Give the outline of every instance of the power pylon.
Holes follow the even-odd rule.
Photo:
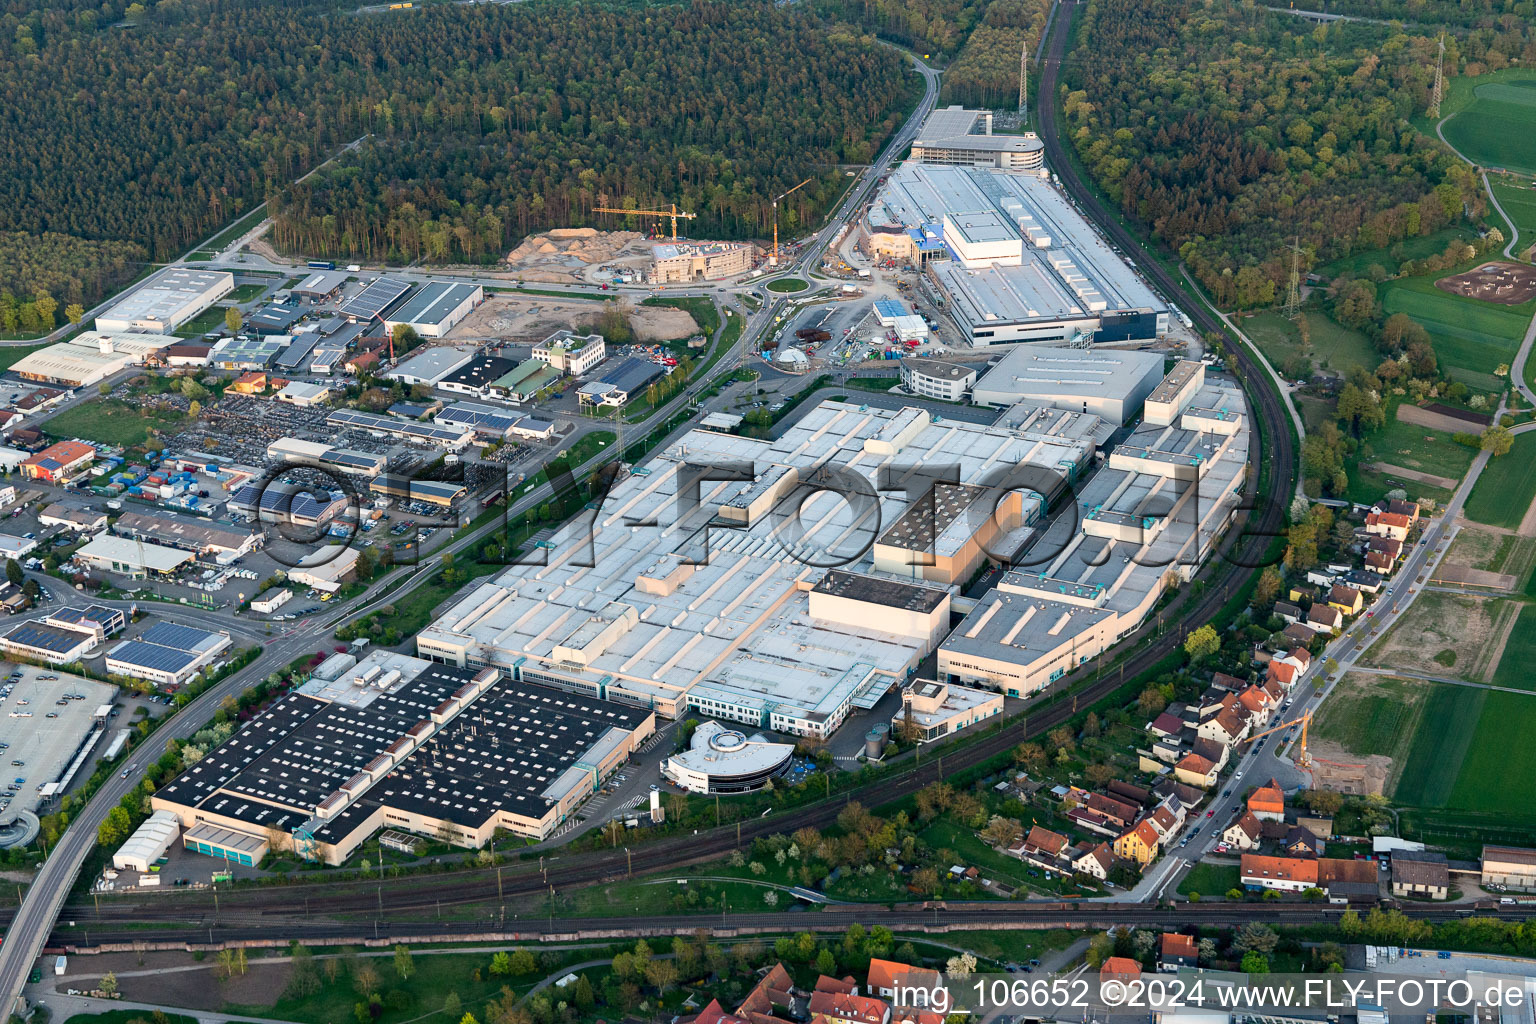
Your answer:
[[[1027,125],[1028,114],[1027,101],[1027,82],[1028,78],[1027,65],[1027,35],[1021,47],[1019,102],[1020,127]]]
[[[1292,256],[1286,300],[1284,308],[1284,316],[1288,319],[1295,319],[1300,307],[1300,262],[1302,251],[1298,235],[1291,248]]]
[[[1433,89],[1428,113],[1431,118],[1436,118],[1440,117],[1441,104],[1443,96],[1443,63],[1445,51],[1445,39],[1443,31],[1439,37],[1437,61]]]

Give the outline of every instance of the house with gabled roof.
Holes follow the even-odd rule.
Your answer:
[[[1143,820],[1116,839],[1113,849],[1116,855],[1124,859],[1133,861],[1143,868],[1156,857],[1161,842],[1161,837],[1155,828],[1149,821]]]
[[[1285,818],[1285,807],[1284,792],[1272,777],[1267,783],[1254,790],[1247,800],[1248,811],[1261,821],[1265,820],[1283,822]]]
[[[1249,851],[1258,849],[1262,836],[1262,825],[1254,815],[1245,811],[1223,830],[1222,835],[1223,842],[1240,851]]]

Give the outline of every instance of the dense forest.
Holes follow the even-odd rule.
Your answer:
[[[845,21],[871,28],[881,36],[909,47],[941,66],[964,46],[973,29],[981,23],[991,0],[814,0],[814,10],[827,19]]]
[[[29,296],[43,292],[69,303],[75,303],[99,296],[133,279],[144,267],[145,251],[134,242],[88,240],[53,232],[37,235],[28,233],[0,231],[0,291]],[[5,304],[0,300],[0,317]]]
[[[0,151],[0,231],[137,243],[154,259],[172,258],[266,197],[280,218],[278,242],[317,254],[487,259],[531,229],[594,221],[587,208],[602,201],[675,202],[699,213],[696,235],[759,235],[769,227],[769,199],[808,175],[821,175],[822,187],[803,189],[780,213],[791,227],[818,214],[843,183],[835,165],[869,160],[913,99],[918,83],[899,55],[852,30],[826,31],[811,12],[760,2],[703,2],[620,9],[594,3],[458,5],[358,16],[325,3],[251,4],[233,0],[161,0],[147,13],[139,4],[88,6],[75,0],[41,9],[13,0],[0,12],[0,40],[14,40],[13,59],[0,63],[0,127],[10,143]],[[365,143],[297,188],[289,183],[346,144],[367,135]],[[81,272],[80,287],[89,294],[96,280]]]
[[[1017,104],[1021,47],[1027,40],[1032,57],[1039,49],[1049,6],[1045,0],[993,0],[957,59],[944,76],[941,102],[992,108],[1009,108]]]
[[[1480,215],[1484,200],[1475,175],[1438,142],[1411,128],[1406,119],[1424,112],[1433,75],[1435,38],[1381,26],[1340,23],[1321,28],[1260,8],[1194,0],[1148,5],[1130,0],[1090,0],[1081,23],[1082,40],[1065,72],[1071,87],[1064,104],[1068,130],[1091,174],[1127,214],[1144,222],[1177,251],[1220,303],[1253,306],[1272,303],[1289,273],[1288,248],[1298,237],[1310,264],[1434,231],[1470,211]]]

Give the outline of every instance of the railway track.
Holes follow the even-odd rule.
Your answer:
[[[1072,699],[1038,700],[999,730],[944,755],[942,776],[938,758],[829,801],[761,819],[646,844],[628,854],[622,849],[554,857],[545,862],[375,880],[318,880],[313,884],[241,889],[215,896],[209,892],[164,893],[147,900],[118,898],[67,905],[60,918],[103,934],[132,926],[134,937],[148,937],[144,922],[168,922],[164,934],[194,940],[219,921],[224,929],[245,921],[286,919],[286,928],[358,930],[356,924],[313,922],[314,917],[363,916],[379,927],[408,923],[413,930],[435,926],[428,914],[482,905],[490,916],[504,917],[508,902],[710,861],[760,837],[794,827],[827,828],[850,799],[878,805],[899,799],[954,772],[967,770],[1007,751],[1026,738],[1062,724],[1173,652],[1185,631],[1173,628],[1158,636],[1158,623],[1149,620],[1120,643],[1124,670],[1095,679],[1099,666],[1082,667],[1053,686],[1050,699],[1072,690]],[[1294,489],[1295,441],[1278,395],[1268,386],[1264,371],[1239,343],[1229,346],[1262,430],[1262,442],[1250,445],[1250,490],[1254,503],[1243,526],[1230,529],[1212,559],[1217,574],[1206,587],[1184,587],[1162,612],[1162,618],[1195,626],[1206,621],[1243,588],[1284,524],[1284,509]],[[1071,23],[1071,3],[1064,4],[1051,26],[1040,84],[1040,133],[1048,160],[1086,215],[1127,253],[1141,245],[1081,180],[1063,148],[1053,102]],[[1224,326],[1157,260],[1149,259],[1139,268],[1204,330],[1226,336]],[[1018,908],[1020,922],[1079,916],[1082,910],[1035,908]],[[1181,920],[1194,920],[1195,906],[1180,909]],[[441,927],[463,930],[461,915]],[[562,921],[556,931],[569,931],[577,922]],[[1265,480],[1264,494],[1253,493],[1259,480]],[[777,915],[743,915],[743,921]],[[960,910],[945,910],[948,922]],[[1323,912],[1307,908],[1319,920]]]

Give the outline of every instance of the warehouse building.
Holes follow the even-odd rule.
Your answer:
[[[194,556],[189,552],[141,540],[132,540],[107,534],[95,537],[75,552],[73,559],[83,565],[132,577],[163,577],[172,576],[193,560]]]
[[[180,515],[172,512],[127,510],[112,525],[113,532],[130,539],[146,539],[202,556],[230,558],[243,556],[256,548],[256,534],[226,524]]]
[[[1022,401],[1074,411],[1094,414],[1111,423],[1124,426],[1141,413],[1145,401],[1162,382],[1164,359],[1159,352],[1022,346],[1011,350],[976,382],[972,390],[972,402],[986,406],[1010,406]]]
[[[330,301],[339,295],[349,276],[343,271],[316,271],[311,273],[292,289],[294,295],[306,301],[317,304]]]
[[[745,273],[751,270],[755,248],[749,243],[714,242],[710,243],[671,243],[652,246],[652,284],[668,284],[720,279]]]
[[[434,386],[474,359],[477,353],[473,347],[458,347],[444,346],[426,349],[409,358],[383,375],[388,379],[397,380],[404,384]]]
[[[793,735],[830,736],[853,710],[871,708],[936,648],[949,626],[949,587],[885,574],[873,563],[872,543],[922,496],[891,485],[890,471],[917,463],[959,467],[960,484],[983,487],[1008,467],[1023,465],[1042,479],[1063,479],[1078,462],[1093,461],[1093,437],[1052,439],[1045,424],[1029,432],[957,421],[936,422],[920,409],[885,410],[829,401],[810,409],[774,441],[694,429],[614,484],[587,540],[587,526],[568,524],[547,541],[547,566],[511,566],[454,601],[416,638],[419,655],[459,666],[498,666],[524,680],[643,706],[673,719],[689,713]],[[875,496],[869,507],[806,492],[816,481],[837,473],[864,479]],[[700,506],[691,513],[679,498],[701,471],[734,463],[752,467],[751,480],[699,483]],[[957,516],[952,534],[957,552],[995,520]],[[994,538],[993,548],[1016,549],[1037,528],[1023,525]],[[834,555],[850,560],[842,569],[820,568]],[[716,517],[731,528],[707,530]],[[658,523],[630,530],[625,523]]]
[[[475,357],[438,382],[437,387],[442,390],[477,398],[486,396],[493,385],[518,365],[513,360],[481,354]]]
[[[910,159],[918,163],[994,168],[1010,171],[1033,171],[1044,166],[1044,146],[1034,132],[1017,135],[993,135],[993,114],[989,111],[973,111],[954,105],[931,111],[912,145]]]
[[[429,282],[384,319],[384,326],[391,333],[399,327],[408,326],[423,338],[442,338],[484,300],[484,291],[480,285],[442,282]]]
[[[446,508],[451,507],[466,497],[468,492],[464,484],[451,481],[418,480],[402,475],[384,474],[370,482],[369,489],[371,493],[387,497],[423,502]]]
[[[370,283],[361,291],[338,307],[338,313],[354,323],[366,323],[377,320],[410,290],[410,283],[401,279],[386,277],[380,277]]]
[[[474,430],[477,440],[499,442],[507,440],[511,435],[514,426],[525,416],[499,407],[469,402],[459,402],[443,409],[435,415],[434,422],[445,425],[466,427]]]
[[[23,478],[54,484],[64,483],[91,464],[97,453],[93,446],[77,441],[63,441],[51,445],[20,463],[20,471]]]
[[[95,320],[96,330],[103,332],[129,332],[159,334],[170,334],[185,322],[196,317],[234,289],[234,274],[227,272],[174,268],[163,272],[131,292]]]
[[[1110,452],[1101,469],[1077,489],[1073,506],[1058,512],[1025,552],[1019,567],[1006,572],[938,649],[938,670],[941,681],[998,690],[1009,696],[1030,696],[1094,657],[1141,624],[1171,584],[1191,579],[1234,517],[1247,476],[1250,436],[1245,399],[1236,383],[1208,383],[1186,399],[1174,425],[1143,424]],[[1219,432],[1207,429],[1211,409],[1226,410]]]
[[[0,646],[8,658],[52,665],[60,665],[78,662],[99,642],[92,632],[51,623],[46,619],[26,621],[12,627],[0,637]]]
[[[908,160],[895,171],[865,216],[870,248],[927,264],[957,327],[977,346],[1030,342],[1120,342],[1152,340],[1167,331],[1169,309],[1043,176],[972,168],[927,165]]]
[[[300,689],[276,700],[235,735],[153,794],[153,808],[174,812],[185,827],[220,828],[245,839],[239,851],[255,864],[273,843],[316,861],[339,865],[383,827],[446,839],[465,848],[484,845],[498,829],[538,841],[551,835],[655,732],[652,712],[514,680],[496,670],[452,668],[389,652],[375,652],[352,665],[348,656],[326,661]]]
[[[286,336],[240,337],[224,339],[216,343],[209,355],[209,364],[214,368],[232,371],[264,371],[270,368],[278,356],[286,350],[291,339]]]
[[[232,645],[229,633],[217,633],[173,623],[162,622],[156,624],[137,638],[124,641],[111,648],[106,654],[105,667],[108,674],[144,680],[166,688],[178,687],[189,681]]]
[[[602,366],[591,375],[591,379],[577,390],[578,402],[582,407],[622,407],[640,395],[650,383],[665,375],[664,367],[648,360],[632,357],[627,357]]]
[[[512,402],[519,403],[534,401],[545,389],[557,384],[563,374],[550,365],[538,359],[530,358],[520,363],[490,385],[491,392]]]
[[[285,341],[290,340],[293,327],[301,321],[306,314],[302,308],[280,304],[271,304],[245,317],[242,330],[258,335],[269,336],[283,335]]]
[[[328,402],[335,392],[330,385],[298,381],[291,381],[275,395],[278,401],[304,408],[308,408]]]
[[[354,409],[339,409],[329,415],[327,421],[330,425],[348,429],[364,430],[379,435],[400,437],[410,442],[435,444],[452,451],[459,451],[471,444],[475,436],[472,428],[453,424],[424,423]]]
[[[268,444],[267,455],[271,461],[315,466],[327,470],[355,476],[370,477],[376,476],[386,468],[389,459],[385,456],[338,448],[322,443],[284,436]]]
[[[108,334],[97,331],[86,331],[66,342],[50,346],[22,357],[10,369],[24,379],[73,388],[88,387],[99,383],[130,367],[158,358],[174,341],[172,337],[141,333],[122,333]]]
[[[76,502],[56,502],[49,505],[39,513],[37,521],[41,527],[59,526],[77,533],[94,533],[106,527],[108,518],[105,512]]]
[[[301,531],[317,530],[345,512],[349,503],[342,491],[328,491],[285,480],[276,480],[264,486],[253,483],[244,484],[227,500],[227,508],[232,513],[263,522],[292,526]]]
[[[574,376],[581,376],[602,362],[606,354],[605,340],[602,335],[595,333],[581,337],[568,330],[559,330],[532,349],[532,358],[545,363],[558,372]]]
[[[289,569],[287,574],[290,582],[326,593],[333,594],[340,590],[343,584],[354,576],[360,553],[360,549],[347,545],[329,545],[301,559],[299,565]]]

